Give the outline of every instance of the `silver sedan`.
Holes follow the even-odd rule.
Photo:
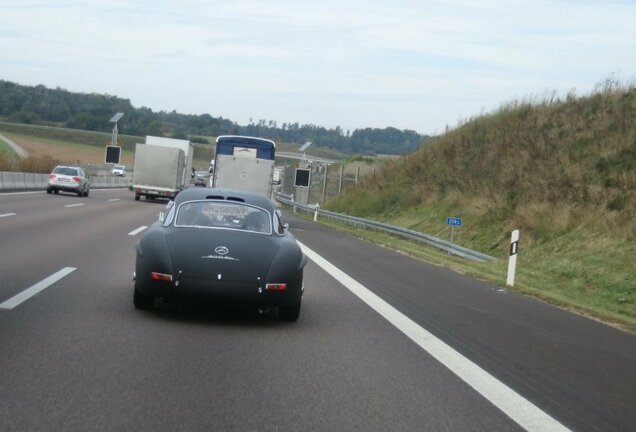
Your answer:
[[[81,167],[73,166],[66,166],[58,165],[49,175],[48,180],[47,193],[50,194],[55,193],[56,195],[60,191],[76,193],[79,197],[83,196],[87,197],[89,194],[90,185],[89,178]]]

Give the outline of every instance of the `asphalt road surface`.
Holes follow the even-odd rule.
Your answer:
[[[132,275],[135,257],[134,244],[165,206],[163,202],[135,201],[128,190],[92,190],[90,198],[40,193],[0,194],[0,430],[7,431],[133,430],[138,431],[426,431],[500,431],[531,430],[622,431],[636,430],[636,336],[365,242],[287,214],[292,231],[311,258],[305,270],[305,294],[299,322],[280,322],[275,311],[260,314],[252,309],[209,304],[162,304],[152,312],[136,311],[132,304]]]

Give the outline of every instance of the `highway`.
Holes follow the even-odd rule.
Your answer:
[[[102,188],[84,199],[70,194],[48,195],[44,192],[0,193],[0,417],[3,431],[178,431],[513,431],[517,430],[634,431],[636,423],[636,336],[543,303],[406,256],[285,213],[284,217],[310,259],[305,270],[305,293],[300,320],[294,324],[279,321],[274,310],[262,315],[249,308],[207,304],[160,304],[155,311],[136,311],[132,304],[132,275],[135,257],[134,245],[166,203],[134,200],[130,190]]]

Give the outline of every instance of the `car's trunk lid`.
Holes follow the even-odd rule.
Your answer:
[[[277,249],[269,236],[229,230],[197,228],[177,228],[175,232],[170,233],[167,237],[175,265],[175,271],[182,272],[180,276],[190,278],[237,282],[255,282],[264,278]]]

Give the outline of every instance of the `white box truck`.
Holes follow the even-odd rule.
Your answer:
[[[216,141],[216,148],[212,187],[235,189],[256,192],[271,197],[272,189],[275,153],[275,141],[254,137],[238,136],[219,136]]]
[[[184,187],[188,187],[191,178],[193,161],[194,145],[188,140],[175,139],[169,138],[150,136],[146,136],[146,144],[149,145],[178,148],[184,152],[185,156],[185,162],[186,166],[183,175],[183,181]]]
[[[284,171],[285,167],[275,167],[273,173],[273,183],[274,185],[278,185],[282,183],[282,179],[284,174]]]
[[[131,190],[135,193],[135,200],[139,200],[142,195],[147,199],[162,198],[173,199],[180,191],[189,186],[191,174],[193,147],[189,141],[147,136],[145,144],[138,143],[135,149],[134,166]]]

